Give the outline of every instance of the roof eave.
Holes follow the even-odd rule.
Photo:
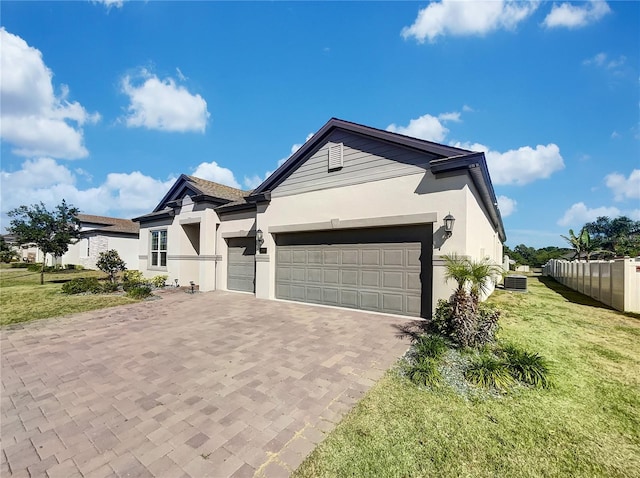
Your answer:
[[[450,158],[439,159],[430,161],[431,171],[434,174],[457,171],[464,171],[468,172],[477,190],[480,192],[481,198],[498,232],[500,238],[503,243],[506,241],[506,235],[500,211],[498,205],[497,200],[490,177],[484,153],[478,152]]]

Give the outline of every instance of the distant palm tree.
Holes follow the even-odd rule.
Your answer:
[[[572,246],[575,251],[574,259],[580,259],[584,253],[585,256],[588,263],[592,254],[598,252],[605,252],[598,248],[597,243],[592,241],[587,227],[584,225],[577,236],[571,228],[569,231],[569,237],[562,235],[560,236],[563,238]]]

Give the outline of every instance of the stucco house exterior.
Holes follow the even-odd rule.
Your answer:
[[[139,268],[146,275],[169,274],[169,281],[187,285],[192,281],[203,290],[230,290],[252,293],[261,298],[290,300],[413,316],[429,317],[438,299],[449,297],[455,285],[445,283],[443,254],[456,253],[477,259],[488,258],[498,265],[502,262],[505,233],[484,154],[426,141],[332,118],[254,191],[243,191],[183,174],[151,213],[134,219],[140,223]],[[452,232],[445,231],[444,217],[456,218]]]
[[[76,243],[70,244],[67,252],[61,257],[55,259],[55,263],[64,265],[69,264],[76,264],[91,269],[96,269],[96,263],[100,253],[108,250],[115,249],[126,264],[128,269],[138,269],[138,252],[139,224],[129,219],[125,219],[85,214],[81,214],[77,216],[80,222],[80,238]]]

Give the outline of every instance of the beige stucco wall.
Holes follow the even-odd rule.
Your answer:
[[[440,256],[453,252],[479,259],[483,253],[500,264],[502,256],[502,244],[470,187],[471,179],[465,174],[436,179],[428,171],[406,176],[318,191],[307,192],[291,196],[273,197],[268,205],[259,205],[256,227],[264,232],[268,258],[257,258],[256,296],[266,298],[275,299],[275,251],[274,232],[285,226],[319,223],[335,220],[343,221],[382,218],[390,225],[394,220],[401,221],[403,217],[434,212],[434,242],[433,305],[441,298],[449,298],[455,285],[444,281],[444,263]],[[453,234],[450,238],[444,239],[442,218],[449,213],[456,218]]]

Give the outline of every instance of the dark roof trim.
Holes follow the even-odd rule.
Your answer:
[[[227,204],[216,207],[215,210],[216,212],[221,214],[240,211],[243,210],[256,210],[256,203],[236,203],[234,204]]]
[[[186,186],[187,188],[191,190],[195,193],[203,193],[192,186],[194,185],[189,182],[189,178],[186,174],[181,174],[153,211],[153,213],[161,211],[166,205],[170,198],[174,197],[176,192],[181,188]]]
[[[176,212],[172,209],[166,209],[168,210],[157,211],[141,216],[132,219],[132,221],[141,223],[154,221],[156,220],[174,217]]]
[[[213,203],[217,205],[223,205],[232,202],[231,200],[220,198],[206,194],[199,194],[192,196],[193,202],[200,202]]]
[[[334,129],[339,129],[360,135],[377,139],[385,142],[419,151],[438,155],[444,157],[448,157],[469,154],[471,151],[439,144],[363,125],[342,120],[336,118],[332,118],[268,178],[246,198],[251,202],[254,197],[264,192],[271,190],[283,181],[304,157],[321,143]]]
[[[506,235],[500,211],[490,177],[484,153],[479,152],[455,157],[439,159],[430,161],[431,171],[435,174],[448,172],[463,171],[468,172],[476,188],[479,192],[484,205],[488,212],[494,225],[498,230],[499,236],[502,242],[506,242]]]

